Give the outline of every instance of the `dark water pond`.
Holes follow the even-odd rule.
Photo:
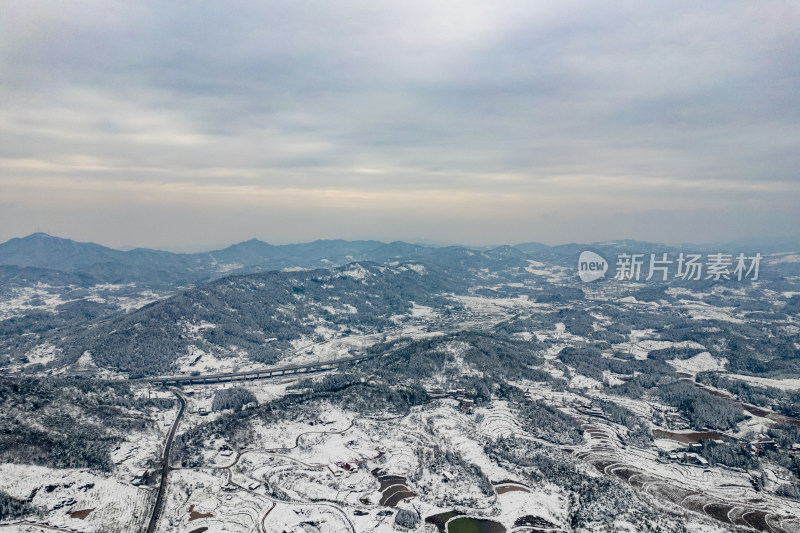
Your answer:
[[[506,528],[501,524],[491,520],[461,516],[461,513],[453,511],[427,517],[425,521],[436,526],[440,533],[506,533]]]
[[[400,500],[412,498],[416,495],[406,486],[406,478],[402,476],[392,475],[388,475],[383,471],[378,468],[374,468],[371,472],[381,484],[379,489],[382,494],[379,503],[381,506],[395,507]],[[367,503],[367,499],[361,498],[362,503]]]
[[[694,432],[674,432],[657,429],[652,430],[653,436],[657,438],[665,438],[686,444],[699,442],[702,440],[730,440],[729,438],[714,431]]]
[[[497,522],[489,520],[466,517],[461,517],[453,520],[447,524],[447,533],[505,533],[506,529],[503,525]]]

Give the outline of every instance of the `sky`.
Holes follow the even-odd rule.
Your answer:
[[[800,3],[793,1],[576,1],[538,2],[467,0],[153,2],[0,0],[0,241],[38,231],[112,246],[209,247],[255,238],[278,244],[327,238],[395,240],[472,244],[539,242],[553,244],[627,238],[672,242],[793,239],[800,235]]]

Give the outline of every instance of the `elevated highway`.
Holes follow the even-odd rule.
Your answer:
[[[205,374],[184,374],[150,377],[137,380],[156,384],[171,385],[182,385],[207,384],[265,379],[289,375],[317,372],[334,369],[344,365],[355,363],[376,357],[373,353],[369,355],[360,355],[311,363],[280,366],[256,370]]]

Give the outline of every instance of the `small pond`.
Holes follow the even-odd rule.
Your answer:
[[[686,444],[695,443],[705,440],[730,440],[730,438],[713,431],[693,432],[675,432],[655,429],[651,432],[655,438],[665,438]]]
[[[501,524],[492,520],[463,516],[459,513],[455,511],[428,516],[425,521],[434,525],[438,528],[440,533],[506,533],[506,528]]]

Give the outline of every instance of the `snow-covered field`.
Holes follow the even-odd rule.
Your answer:
[[[651,395],[626,397],[615,393],[608,387],[622,385],[635,374],[578,372],[579,363],[562,363],[564,347],[579,350],[598,342],[603,360],[643,362],[655,351],[673,348],[698,351],[666,361],[676,370],[691,375],[707,371],[723,372],[737,360],[718,356],[720,347],[709,343],[665,340],[659,327],[644,322],[606,341],[594,337],[615,325],[614,312],[591,312],[585,330],[573,329],[567,312],[577,303],[539,303],[528,295],[494,298],[472,294],[451,297],[459,307],[453,315],[413,301],[409,311],[391,317],[393,325],[380,331],[366,327],[341,328],[322,318],[279,355],[281,366],[344,358],[386,341],[429,339],[461,330],[485,331],[520,317],[549,316],[546,327],[522,326],[508,335],[512,346],[533,346],[530,359],[549,375],[564,379],[561,385],[517,379],[508,383],[521,391],[517,400],[490,386],[488,402],[473,406],[451,391],[437,393],[434,399],[405,413],[369,411],[368,415],[323,398],[307,398],[305,407],[270,417],[240,415],[245,422],[235,431],[227,433],[231,412],[211,412],[215,393],[233,386],[249,389],[261,405],[310,390],[291,387],[309,376],[230,384],[192,385],[183,389],[188,401],[178,436],[199,427],[208,431],[199,454],[201,466],[176,467],[170,473],[159,531],[285,531],[289,532],[398,531],[394,518],[400,509],[409,510],[422,520],[416,532],[436,530],[423,519],[454,511],[461,517],[490,520],[510,532],[537,531],[525,522],[549,524],[546,531],[639,531],[625,508],[610,524],[574,528],[570,521],[576,510],[576,492],[521,461],[516,463],[493,454],[494,447],[508,440],[527,443],[563,459],[586,479],[609,478],[639,495],[636,505],[662,509],[692,533],[731,531],[726,521],[746,526],[768,518],[785,531],[800,531],[786,516],[800,516],[800,503],[754,487],[756,473],[696,464],[669,456],[686,452],[686,443],[677,440],[693,433],[675,408],[660,404]],[[111,474],[0,463],[0,490],[41,510],[33,521],[70,531],[142,531],[151,511],[156,487],[133,485],[134,475],[158,464],[169,428],[176,415],[177,408],[146,411],[153,425],[124,439],[110,454],[115,467]],[[607,299],[610,304],[635,313],[667,308],[692,322],[706,320],[737,324],[745,322],[742,308],[710,304],[726,294],[746,295],[746,288],[723,293],[715,287],[702,293],[676,287],[664,293],[673,300],[641,301],[632,296]],[[197,342],[176,361],[179,373],[209,373],[267,368],[236,348],[208,351],[202,335],[216,324],[181,322],[183,334]],[[579,421],[585,440],[582,444],[559,445],[543,440],[525,419],[524,402],[540,402]],[[416,382],[428,390],[446,385],[451,376],[481,380],[487,373],[465,362],[465,345],[448,339],[434,351],[445,360],[437,374]],[[30,309],[52,310],[66,301],[49,286],[19,289],[0,305],[0,319]],[[611,401],[646,421],[647,428],[672,432],[647,444],[630,444],[630,431],[593,406]],[[130,285],[91,288],[91,300],[130,309],[159,295],[146,293],[130,294]],[[769,431],[775,421],[755,414],[724,434],[741,440]],[[10,367],[15,370],[56,361],[59,355],[51,344],[31,349],[26,363]],[[564,281],[565,270],[530,261],[526,270],[541,280]],[[800,389],[800,381],[730,375],[746,382],[789,390]],[[763,475],[771,489],[790,478],[774,464]],[[329,315],[354,315],[357,308],[335,302],[318,310]],[[70,369],[98,372],[91,353],[85,352]],[[360,281],[374,274],[357,264],[341,274]],[[601,300],[601,290],[587,287],[586,307]],[[487,287],[492,290],[531,289],[531,285],[517,283]],[[173,397],[170,391],[141,388],[135,394]],[[38,526],[0,523],[0,528],[27,531]],[[785,332],[794,336],[798,327],[786,319]],[[425,267],[413,264],[402,267],[425,275]]]
[[[72,287],[53,286],[42,283],[28,286],[6,288],[0,301],[0,320],[21,315],[32,310],[38,310],[56,312],[58,306],[79,299],[84,299],[94,302],[108,304],[126,312],[136,309],[166,296],[168,293],[158,293],[148,289],[137,289],[134,284],[100,284],[83,289]],[[76,296],[69,296],[75,292]]]
[[[676,370],[692,374],[705,371],[724,371],[728,361],[723,358],[715,358],[708,352],[702,352],[690,358],[682,360],[671,360],[668,362],[674,366]]]
[[[17,499],[26,500],[30,498],[31,504],[42,509],[43,515],[42,522],[55,527],[88,532],[125,532],[142,530],[151,509],[153,494],[150,489],[135,487],[116,476],[100,474],[91,471],[78,469],[54,469],[28,465],[0,464],[0,490]],[[84,518],[72,517],[76,511],[89,511]]]

